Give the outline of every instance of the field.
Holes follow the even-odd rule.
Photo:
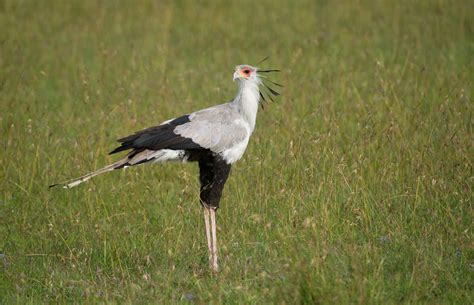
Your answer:
[[[82,303],[283,304],[474,304],[473,184],[474,4],[470,1],[228,1],[26,1],[0,0],[0,304]],[[178,163],[138,167],[106,174],[71,190],[49,189],[48,185],[84,174],[117,159],[106,154],[116,146],[116,139],[184,113],[230,100],[237,90],[231,78],[235,66],[242,63],[254,64],[266,56],[271,56],[261,67],[283,69],[271,79],[283,84],[282,96],[259,112],[256,129],[244,157],[233,168],[217,215],[221,271],[216,277],[209,273],[196,165]]]

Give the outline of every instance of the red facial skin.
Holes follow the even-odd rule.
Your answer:
[[[247,78],[250,77],[252,70],[248,67],[243,67],[240,71],[241,75],[242,75]]]

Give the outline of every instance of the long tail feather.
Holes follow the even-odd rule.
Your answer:
[[[76,186],[91,179],[91,178],[104,173],[109,172],[113,170],[121,168],[126,164],[128,163],[128,158],[124,158],[124,159],[118,161],[103,168],[87,174],[78,178],[55,184],[49,186],[50,188],[58,186],[62,186],[63,188],[68,189]]]

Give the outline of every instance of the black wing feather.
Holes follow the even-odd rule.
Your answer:
[[[202,147],[194,142],[189,138],[183,137],[174,133],[174,129],[178,126],[189,122],[189,114],[175,119],[165,124],[145,129],[134,134],[117,140],[122,144],[108,154],[114,154],[123,151],[133,149],[132,154],[135,152],[142,151],[145,149],[155,150],[166,149],[178,150],[199,149],[203,149]]]

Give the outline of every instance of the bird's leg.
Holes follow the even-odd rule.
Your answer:
[[[211,266],[211,270],[214,272],[218,272],[218,265],[217,244],[217,238],[216,233],[217,235],[216,228],[216,209],[210,207],[209,212],[210,210],[211,226],[211,230],[212,240],[211,244],[212,248],[211,255],[212,259]]]
[[[206,235],[207,243],[208,247],[209,263],[210,267],[212,264],[212,242],[211,237],[210,218],[210,209],[204,206],[203,208],[205,225]]]
[[[209,155],[205,155],[199,160],[200,178],[201,187],[200,196],[201,203],[204,209],[204,216],[206,224],[206,234],[210,256],[210,268],[213,273],[218,273],[217,238],[216,214],[224,186],[230,172],[231,165],[219,157],[212,154]]]

